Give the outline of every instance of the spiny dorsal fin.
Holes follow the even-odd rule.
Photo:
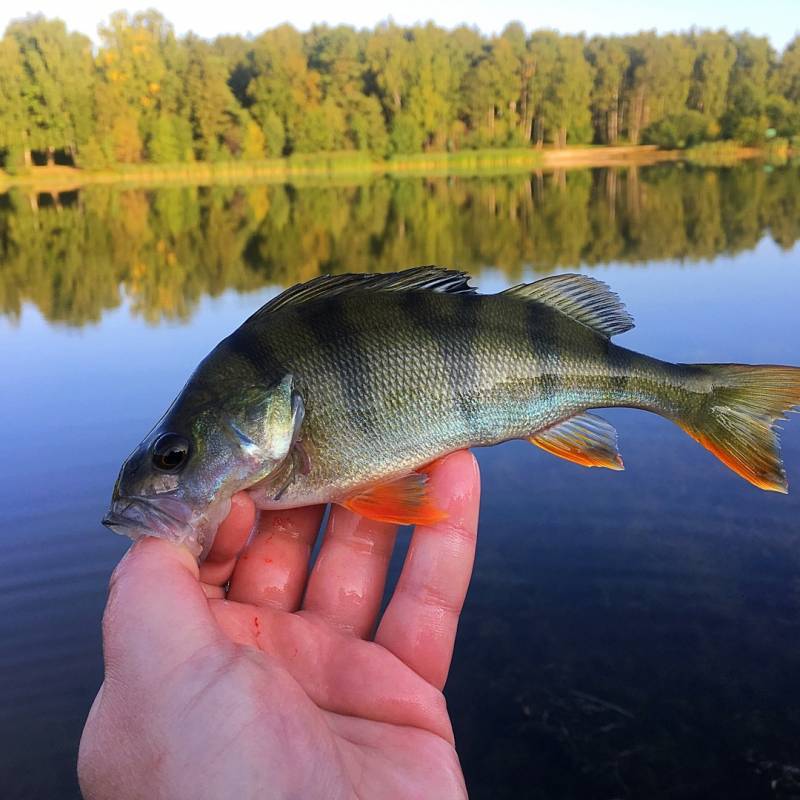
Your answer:
[[[621,300],[604,282],[587,276],[576,274],[566,274],[544,278],[531,284],[522,284],[505,290],[502,294],[543,303],[579,322],[608,337],[628,331],[634,327],[634,322]]]
[[[617,448],[617,434],[613,426],[601,417],[587,411],[562,421],[530,437],[529,441],[550,453],[566,460],[588,467],[602,467],[616,471],[625,469]]]
[[[370,291],[429,291],[454,294],[475,293],[475,288],[469,285],[470,276],[464,272],[432,266],[421,266],[398,272],[379,274],[373,273],[330,275],[323,275],[304,283],[293,286],[268,302],[251,316],[250,320],[286,307],[300,305],[319,298],[355,292]]]

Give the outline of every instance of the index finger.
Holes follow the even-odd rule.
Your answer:
[[[238,556],[246,544],[254,525],[256,510],[252,499],[246,492],[240,492],[232,496],[230,512],[220,525],[209,553],[199,570],[200,580],[208,587],[223,587],[231,577]],[[217,594],[213,592],[214,596],[222,596],[222,590]]]
[[[392,652],[421,676],[438,688],[443,688],[450,666],[458,621],[471,577],[476,545],[480,489],[478,464],[471,452],[459,451],[437,462],[430,472],[430,488],[434,504],[447,512],[447,519],[432,526],[419,526],[415,529],[396,589],[387,607],[374,640]]]

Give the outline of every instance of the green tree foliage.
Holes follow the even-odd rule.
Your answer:
[[[309,152],[306,136],[309,132],[308,115],[318,113],[320,102],[320,74],[309,66],[302,35],[289,25],[284,25],[263,34],[254,41],[250,56],[253,76],[248,85],[247,92],[254,118],[267,130],[269,118],[274,114],[281,123],[284,139],[283,152]]]
[[[368,84],[370,93],[378,98],[394,142],[395,125],[396,119],[402,113],[407,102],[406,92],[411,80],[412,50],[408,32],[390,22],[379,25],[370,36],[365,47],[366,62],[368,69]]]
[[[585,43],[581,36],[561,36],[558,41],[556,65],[551,77],[551,83],[548,88],[550,111],[549,117],[554,141],[561,147],[566,146],[568,139],[575,143],[584,143],[591,140],[592,135],[590,105],[590,99],[593,82],[592,68],[584,56]]]
[[[800,33],[787,45],[782,55],[776,76],[776,88],[779,93],[792,103],[796,104],[800,103]]]
[[[230,155],[239,155],[242,149],[242,132],[241,127],[242,111],[236,102],[228,84],[228,72],[223,59],[214,53],[210,46],[205,42],[192,38],[189,42],[189,54],[186,75],[186,94],[196,151],[199,158],[208,161],[215,161]]]
[[[17,141],[21,140],[27,163],[30,149],[46,151],[48,162],[52,163],[56,149],[67,150],[71,156],[90,138],[94,112],[92,100],[92,83],[94,75],[90,40],[80,34],[68,33],[63,22],[36,16],[10,24],[5,35],[12,74],[3,78],[4,83],[11,78],[18,82],[17,95],[21,100],[22,117],[12,108],[11,124],[19,127],[12,137]],[[14,65],[13,43],[17,43],[18,59]],[[13,86],[2,94],[13,94]]]
[[[736,49],[728,34],[723,31],[703,31],[692,35],[691,44],[695,52],[695,56],[688,102],[690,108],[708,116],[718,122],[725,109],[731,70],[736,58]]]
[[[502,146],[514,140],[517,130],[517,102],[519,86],[516,74],[519,56],[515,51],[514,42],[506,35],[488,44],[464,74],[461,89],[463,106],[470,131],[470,140],[479,147],[492,146]]]
[[[552,88],[558,55],[558,34],[553,31],[539,31],[532,34],[528,42],[528,49],[530,53],[531,71],[531,84],[530,99],[533,121],[532,136],[537,146],[543,146],[546,130],[550,124],[551,98],[550,86]]]
[[[378,157],[468,148],[652,142],[670,147],[724,138],[761,146],[774,133],[789,140],[800,135],[800,37],[795,37],[779,57],[765,38],[722,30],[584,38],[545,30],[529,32],[519,23],[510,23],[499,36],[486,36],[467,26],[448,31],[430,23],[403,28],[389,21],[369,30],[319,25],[304,33],[285,24],[253,38],[225,35],[209,43],[192,35],[178,37],[164,16],[153,10],[141,13],[116,12],[100,30],[100,46],[94,50],[86,37],[68,31],[62,22],[37,16],[11,23],[0,41],[0,164],[11,170],[55,160],[93,168],[140,162],[165,164],[192,161],[249,160],[318,152],[359,151]]]
[[[639,143],[641,132],[649,125],[686,106],[690,88],[694,59],[690,44],[685,37],[672,34],[659,37],[654,33],[643,33],[629,39],[630,57],[629,77],[630,85],[628,104],[628,139],[635,144]]]
[[[8,169],[15,170],[22,166],[24,160],[29,161],[30,155],[28,135],[26,123],[27,117],[22,90],[24,79],[22,58],[17,41],[13,38],[7,36],[0,41],[0,150],[4,155],[4,159]]]
[[[193,148],[194,140],[192,126],[190,121],[173,114],[160,114],[152,128],[148,146],[148,152],[151,161],[158,164],[167,164],[184,162],[193,160],[194,153]]]
[[[722,132],[728,138],[738,139],[747,144],[758,144],[763,142],[769,122],[766,116],[766,107],[769,94],[769,84],[776,61],[776,54],[765,37],[756,37],[748,33],[739,33],[734,38],[736,56],[731,73],[725,112],[722,117]]]
[[[664,117],[646,128],[643,134],[643,142],[653,144],[669,149],[691,147],[701,143],[709,138],[709,129],[714,123],[711,118],[697,111],[687,110],[677,114],[672,114]]]
[[[586,58],[594,69],[594,79],[591,95],[591,111],[596,140],[605,144],[616,144],[622,135],[623,107],[626,86],[625,81],[630,58],[623,42],[618,37],[594,37],[586,46]]]

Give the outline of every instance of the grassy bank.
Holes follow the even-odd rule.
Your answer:
[[[379,174],[440,175],[468,175],[507,174],[521,171],[609,166],[642,165],[685,158],[702,163],[715,161],[711,152],[675,151],[658,150],[655,146],[610,146],[573,147],[540,150],[532,148],[467,150],[451,153],[426,153],[392,157],[386,160],[376,160],[367,155],[351,152],[305,155],[259,161],[200,162],[158,165],[151,164],[121,165],[112,170],[92,171],[63,166],[37,167],[12,175],[0,171],[0,189],[17,185],[46,189],[63,190],[91,183],[140,185],[233,183],[301,181],[311,179],[342,180]],[[759,156],[759,151],[724,142],[724,162]]]
[[[766,156],[766,152],[759,149],[743,147],[735,141],[720,141],[718,142],[708,142],[689,148],[685,152],[685,159],[689,162],[701,166],[719,167],[724,166],[733,166],[744,158],[753,158]]]
[[[363,176],[400,173],[421,174],[472,174],[534,169],[543,166],[543,153],[534,149],[489,149],[442,153],[415,154],[383,160],[373,159],[369,155],[351,152],[294,155],[289,157],[255,161],[199,162],[157,165],[151,164],[119,165],[113,169],[93,171],[60,166],[52,167],[35,167],[14,176],[0,171],[0,185],[28,185],[57,187],[93,183],[237,183],[253,181],[276,181]]]

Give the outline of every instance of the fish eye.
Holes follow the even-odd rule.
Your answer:
[[[173,473],[179,471],[186,461],[189,454],[189,442],[185,437],[172,433],[167,433],[160,436],[153,445],[152,460],[154,467],[163,472]]]

